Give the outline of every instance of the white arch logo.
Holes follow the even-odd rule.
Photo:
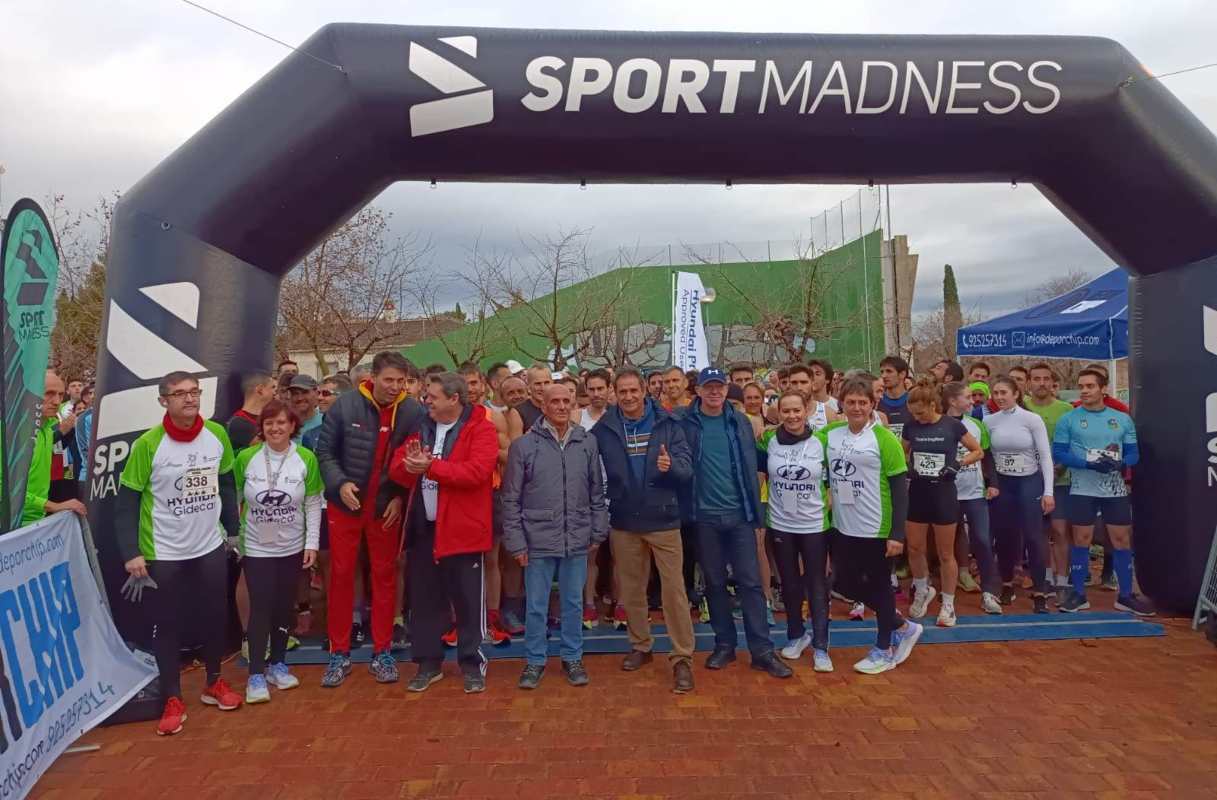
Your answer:
[[[162,420],[163,410],[157,401],[158,388],[155,382],[168,373],[179,370],[194,373],[204,373],[208,369],[151,331],[111,299],[105,339],[107,351],[120,363],[141,380],[155,383],[108,394],[101,398],[96,439],[100,440],[149,429]],[[196,283],[178,282],[143,287],[139,290],[163,309],[197,330],[200,292]],[[199,379],[203,390],[200,411],[204,418],[213,417],[219,378],[213,376]]]
[[[411,136],[418,137],[488,123],[493,120],[493,91],[473,75],[432,51],[411,41],[408,61],[409,71],[445,95],[453,96],[417,104],[409,109]],[[477,38],[473,36],[440,37],[439,41],[473,58],[477,58]]]
[[[1203,309],[1203,340],[1206,351],[1213,355],[1217,355],[1217,310],[1205,305]],[[1206,432],[1210,434],[1217,433],[1217,393],[1210,393],[1206,399]]]

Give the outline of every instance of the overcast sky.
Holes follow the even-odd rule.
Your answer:
[[[63,193],[72,206],[90,207],[101,194],[126,189],[284,57],[286,50],[176,0],[40,3],[0,0],[6,38],[0,57],[0,150],[5,210],[20,195],[42,200],[51,192]],[[552,28],[846,33],[1064,34],[1109,36],[1121,42],[1153,72],[1164,72],[1214,61],[1217,19],[1210,0],[1163,2],[869,3],[741,2],[737,0],[702,0],[696,4],[631,0],[600,3],[547,1],[432,3],[287,0],[204,0],[203,4],[296,45],[330,21]],[[436,270],[446,269],[476,237],[494,246],[509,246],[523,234],[543,234],[576,227],[593,229],[592,250],[680,242],[791,240],[806,231],[808,217],[855,191],[841,186],[736,187],[674,186],[596,186],[442,185],[434,192],[419,184],[396,184],[375,201],[393,212],[399,231],[417,230],[436,242]],[[964,306],[992,313],[1017,307],[1028,288],[1070,267],[1097,274],[1111,267],[1110,261],[1031,187],[951,185],[892,187],[892,230],[908,235],[913,250],[921,255],[915,307],[921,311],[939,303],[943,263],[955,264]],[[1217,68],[1165,79],[1166,85],[1212,129],[1217,130]]]

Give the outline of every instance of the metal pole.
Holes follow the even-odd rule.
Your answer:
[[[898,279],[895,254],[894,237],[891,226],[890,197],[890,184],[886,184],[885,188],[886,196],[886,224],[889,249],[889,255],[891,260],[893,305],[894,318],[895,344],[898,355],[902,348],[902,339],[900,325],[900,309]]]
[[[865,320],[864,338],[866,351],[866,362],[868,370],[873,368],[872,356],[871,327],[871,321],[869,295],[868,263],[866,245],[866,235],[862,232],[863,224],[862,195],[859,190],[858,199],[859,233],[862,246],[864,312]]]

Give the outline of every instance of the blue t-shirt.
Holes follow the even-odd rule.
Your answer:
[[[1061,417],[1054,430],[1054,444],[1068,444],[1073,456],[1093,463],[1104,450],[1117,460],[1123,460],[1124,446],[1137,443],[1134,423],[1128,414],[1109,408],[1096,411],[1078,407]],[[1095,497],[1119,497],[1127,495],[1128,491],[1122,474],[1118,471],[1105,473],[1090,469],[1071,469],[1071,494]]]
[[[641,418],[636,421],[622,415],[628,460],[634,480],[640,483],[644,478],[647,451],[655,419],[653,407],[653,401],[648,398]]]
[[[740,513],[744,506],[735,473],[735,463],[737,459],[733,438],[727,426],[726,413],[715,416],[701,415],[701,433],[697,488],[697,507],[699,512],[713,514]]]

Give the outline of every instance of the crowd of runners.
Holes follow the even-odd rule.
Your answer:
[[[122,475],[116,522],[122,555],[132,579],[147,581],[165,709],[157,733],[178,733],[186,717],[178,673],[184,620],[199,620],[208,682],[201,701],[228,711],[298,685],[285,653],[312,628],[312,604],[323,597],[329,660],[320,683],[336,689],[351,675],[351,650],[371,641],[370,673],[377,682],[399,681],[397,651],[408,646],[415,668],[405,688],[420,693],[444,677],[445,648],[453,646],[465,693],[485,691],[486,648],[521,640],[526,657],[518,687],[537,690],[547,670],[550,637],[557,639],[562,677],[575,687],[588,684],[582,634],[602,624],[626,629],[631,649],[619,666],[633,672],[654,662],[651,611],[663,612],[673,692],[693,691],[694,622],[710,623],[715,641],[703,667],[722,670],[737,659],[739,618],[752,668],[785,679],[808,652],[812,670],[831,673],[829,618],[833,599],[853,618],[875,617],[877,640],[853,669],[869,675],[891,670],[909,658],[935,606],[937,626],[955,626],[957,591],[978,592],[984,613],[1001,614],[1025,593],[1035,614],[1086,610],[1092,545],[1101,541],[1105,561],[1098,582],[1117,590],[1116,609],[1144,616],[1155,612],[1134,589],[1129,490],[1139,451],[1129,410],[1107,392],[1108,374],[1097,364],[1081,371],[1075,405],[1059,399],[1060,381],[1054,367],[1040,362],[992,376],[988,364],[942,361],[916,376],[901,357],[884,357],[877,376],[861,370],[837,371],[824,360],[769,367],[554,372],[547,364],[417,368],[399,353],[382,352],[366,367],[316,380],[285,361],[276,371],[243,376],[243,405],[224,426],[199,416],[201,387],[188,373],[171,373],[159,385],[164,421],[134,442]],[[229,550],[240,555],[238,603],[246,633],[249,674],[243,696],[221,677]],[[775,612],[785,616],[786,641],[774,644]]]

